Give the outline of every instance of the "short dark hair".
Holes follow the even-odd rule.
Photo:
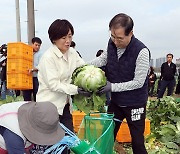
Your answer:
[[[73,41],[72,40],[70,47],[75,47],[76,45],[77,44]]]
[[[68,34],[68,33],[70,29],[73,36],[74,34],[74,29],[72,25],[68,20],[64,19],[60,20],[62,19],[58,19],[54,21],[50,26],[48,30],[49,38],[53,44],[54,42],[54,41],[59,39]]]
[[[42,42],[40,38],[39,37],[35,37],[31,39],[33,40],[31,41],[33,45],[35,42],[36,42],[40,44],[42,44]]]
[[[173,58],[173,54],[169,53],[166,55],[166,57],[171,56],[172,56],[172,60]]]
[[[150,67],[150,71],[153,72],[154,72],[154,69],[151,65]]]
[[[115,15],[111,20],[109,24],[109,30],[111,30],[111,28],[117,29],[117,28],[121,27],[125,28],[125,33],[126,37],[132,30],[134,25],[134,23],[131,17],[123,13],[122,13]]]
[[[103,49],[102,51],[101,49],[97,51],[96,56],[97,57],[98,57],[103,53]]]

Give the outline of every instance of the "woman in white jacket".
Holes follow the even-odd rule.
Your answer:
[[[74,33],[74,29],[71,23],[65,19],[56,19],[50,26],[48,30],[49,38],[52,43],[52,45],[42,56],[38,66],[38,76],[39,86],[36,98],[37,101],[49,101],[53,103],[57,107],[59,115],[59,119],[61,123],[65,125],[69,130],[73,131],[72,116],[70,112],[71,104],[71,95],[82,94],[80,95],[88,96],[92,93],[87,92],[73,84],[71,84],[71,80],[72,74],[76,68],[85,64],[83,60],[78,54],[74,48],[70,47]]]

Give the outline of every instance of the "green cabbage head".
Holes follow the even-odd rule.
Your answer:
[[[106,97],[105,94],[98,96],[96,93],[98,89],[106,85],[106,79],[104,71],[103,72],[100,68],[93,66],[95,65],[86,65],[76,69],[73,73],[72,78],[72,83],[79,87],[80,87],[87,91],[92,92],[92,96],[88,97],[83,96],[78,94],[73,97],[73,102],[77,107],[80,110],[86,112],[84,113],[88,113],[92,110],[98,111],[102,112],[103,109],[106,101]]]

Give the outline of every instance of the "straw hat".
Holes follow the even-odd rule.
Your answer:
[[[56,106],[50,102],[31,102],[21,105],[18,111],[18,118],[20,129],[25,137],[31,142],[40,145],[52,145],[56,143],[61,140],[64,136],[65,134],[64,130],[60,127],[59,122],[59,115]]]

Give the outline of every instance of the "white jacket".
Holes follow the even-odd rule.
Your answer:
[[[64,114],[63,113],[63,110],[66,104],[71,102],[70,95],[74,95],[78,93],[77,86],[71,84],[71,79],[73,71],[78,67],[83,65],[86,63],[79,56],[75,49],[74,49],[70,47],[66,54],[62,54],[62,52],[54,45],[48,49],[43,55],[40,60],[40,62],[38,66],[38,76],[39,86],[38,91],[36,97],[37,102],[48,101],[52,102],[57,108],[60,115]]]

